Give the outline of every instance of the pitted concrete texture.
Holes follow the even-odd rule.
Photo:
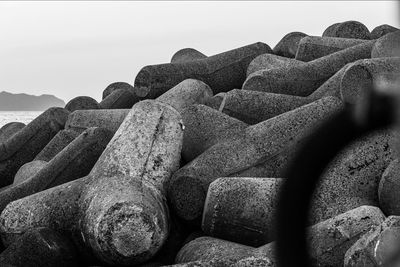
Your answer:
[[[0,128],[0,143],[6,142],[8,138],[9,138],[25,127],[25,124],[20,122],[11,122],[4,125],[4,126]]]
[[[390,216],[383,222],[375,227],[365,234],[347,250],[344,260],[344,267],[350,267],[375,266],[379,267],[390,266],[400,266],[400,261],[398,257],[398,254],[400,250],[400,217],[396,216]]]
[[[396,31],[400,30],[399,29],[390,25],[386,24],[385,24],[375,27],[371,32],[371,39],[377,39],[389,33]]]
[[[35,160],[25,164],[19,169],[14,178],[13,185],[15,185],[23,183],[23,182],[28,180],[32,177],[36,175],[40,170],[46,166],[48,162],[47,161],[39,160]]]
[[[0,217],[0,229],[4,240],[9,242],[17,233],[21,233],[32,227],[49,226],[72,235],[81,254],[90,256],[91,253],[106,264],[115,265],[130,265],[142,263],[152,258],[165,242],[169,231],[169,217],[165,199],[165,187],[171,174],[178,168],[183,136],[182,122],[179,113],[169,106],[156,101],[146,100],[136,104],[129,113],[88,176],[10,203]]]
[[[291,111],[285,113],[263,122],[247,128],[244,134],[213,146],[176,172],[172,178],[169,187],[169,198],[173,208],[179,217],[188,221],[194,221],[200,219],[203,208],[207,190],[210,183],[220,177],[226,177],[243,170],[263,162],[279,153],[287,147],[295,144],[299,142],[304,138],[318,125],[342,108],[342,104],[340,100],[332,97],[328,97],[314,102]]]
[[[325,37],[336,37],[345,38],[364,39],[368,40],[371,39],[371,35],[368,28],[363,24],[361,22],[355,21],[344,21],[346,22],[336,23],[330,26],[323,32],[322,36]]]
[[[203,104],[214,95],[210,87],[202,81],[193,79],[186,79],[169,90],[157,98],[155,99],[158,101],[169,105],[181,112],[184,108],[193,104]]]
[[[207,105],[228,115],[249,124],[256,124],[274,117],[304,105],[308,104],[314,100],[308,98],[289,95],[269,93],[247,90],[235,89],[228,92],[219,94],[210,99]]]
[[[371,57],[373,58],[390,57],[400,57],[400,31],[394,31],[396,32],[389,33],[378,39],[373,47],[371,53]]]
[[[271,48],[266,44],[259,42],[212,56],[207,58],[181,63],[172,63],[146,66],[140,70],[135,79],[135,93],[143,98],[149,98],[154,99],[167,91],[179,83],[186,79],[191,78],[203,81],[212,89],[215,94],[221,92],[228,91],[235,88],[240,88],[246,77],[246,71],[249,64],[257,55],[268,53],[272,53]]]
[[[214,145],[230,139],[234,136],[239,135],[244,132],[248,125],[240,120],[233,118],[207,106],[203,105],[193,105],[184,109],[181,113],[184,125],[185,126],[182,153],[183,159],[187,162],[192,160]]]
[[[309,245],[311,257],[313,260],[314,266],[325,266],[327,267],[342,266],[344,257],[346,252],[359,238],[363,234],[382,223],[386,218],[379,208],[372,206],[360,206],[356,208],[329,219],[321,222],[308,228],[308,234],[307,241]]]
[[[178,51],[173,55],[171,59],[171,63],[181,63],[196,60],[200,59],[207,58],[207,56],[197,50],[193,48],[185,48]]]
[[[343,150],[330,164],[321,177],[317,188],[314,194],[312,207],[310,209],[310,225],[319,222],[360,206],[365,205],[379,206],[378,197],[378,187],[382,174],[393,158],[390,139],[392,138],[392,133],[387,130],[371,134],[354,142]]]
[[[254,73],[247,78],[242,88],[248,90],[262,91],[266,92],[302,96],[308,96],[331,77],[338,71],[347,64],[355,61],[359,59],[371,58],[371,50],[375,42],[376,41],[369,41],[328,55],[309,62],[305,64],[298,65],[281,68],[267,70]]]
[[[183,246],[179,252],[176,257],[176,263],[183,263],[197,261],[206,261],[228,259],[236,262],[242,259],[247,258],[253,256],[254,247],[244,245],[220,239],[206,236],[207,237],[201,237],[194,240]]]
[[[400,196],[399,192],[400,186],[400,164],[399,159],[395,158],[389,165],[384,172],[380,181],[378,191],[379,205],[382,210],[387,216],[392,215],[400,215]]]
[[[6,141],[0,144],[0,187],[8,185],[12,183],[15,175],[21,166],[28,162],[32,161],[35,157],[59,131],[63,129],[69,113],[68,111],[62,108],[50,108],[37,117],[30,123],[20,130]]]
[[[72,130],[80,133],[87,129],[91,127],[101,127],[109,130],[115,133],[129,112],[129,109],[114,109],[112,110],[81,110],[73,112],[69,115],[65,127],[68,130]]]
[[[2,211],[10,202],[41,191],[82,177],[88,175],[94,165],[112,137],[112,133],[106,129],[100,128],[89,128],[74,140],[52,159],[48,162],[40,161],[34,161],[27,164],[20,168],[14,179],[14,185],[0,192],[0,211]]]
[[[350,47],[356,45],[366,42],[366,40],[360,39],[341,38],[333,37],[308,36],[301,39],[299,43],[295,59],[301,61],[308,62],[316,59],[333,53]]]
[[[51,160],[53,158],[62,150],[76,138],[79,136],[79,133],[75,131],[71,130],[64,130],[66,129],[59,131],[53,138],[46,146],[35,158],[35,160],[47,161],[47,162]]]
[[[135,94],[135,93],[125,89],[119,89],[112,92],[104,99],[99,103],[100,109],[131,109],[133,105],[139,101],[139,99]]]
[[[400,57],[385,57],[381,58],[376,58],[361,60],[359,60],[349,65],[345,70],[341,79],[340,90],[341,97],[344,102],[352,104],[362,101],[365,97],[369,95],[368,89],[375,87],[379,87],[379,89],[384,90],[388,81],[388,75],[398,76],[400,72]]]
[[[298,46],[299,43],[302,38],[307,36],[307,34],[300,32],[293,32],[286,34],[278,43],[274,48],[273,51],[275,55],[281,56],[289,58],[293,58],[295,57]]]
[[[206,235],[256,247],[265,244],[274,240],[276,232],[275,226],[275,221],[279,191],[284,179],[278,178],[220,178],[210,184],[205,202],[202,220],[202,228]]]
[[[63,267],[78,266],[78,262],[79,258],[76,249],[71,241],[66,237],[48,228],[38,228],[29,230],[0,254],[0,266],[22,266],[33,267],[37,266],[50,267],[56,266]]]
[[[258,56],[252,60],[247,69],[247,72],[246,77],[247,77],[253,73],[257,72],[257,71],[270,69],[290,66],[295,65],[300,65],[306,63],[295,59],[285,57],[267,53]]]
[[[99,103],[94,99],[90,97],[86,96],[80,96],[76,97],[71,100],[66,104],[65,109],[71,112],[72,112],[76,110],[85,110],[89,109],[90,110],[95,109],[99,109],[100,107]]]
[[[105,88],[102,95],[102,100],[103,100],[113,92],[117,90],[127,90],[133,92],[133,86],[128,83],[124,82],[115,82],[113,83],[112,83]]]

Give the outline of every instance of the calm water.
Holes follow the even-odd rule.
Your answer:
[[[10,122],[21,122],[27,124],[30,122],[42,113],[42,111],[0,111],[0,128],[6,124]]]

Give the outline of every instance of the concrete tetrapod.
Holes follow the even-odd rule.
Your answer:
[[[307,34],[300,32],[292,32],[287,34],[278,42],[278,43],[273,49],[273,53],[276,55],[285,57],[290,58],[294,58],[296,54],[297,48],[298,50],[298,45],[301,39],[307,36]]]
[[[310,98],[290,95],[269,93],[264,92],[236,89],[235,89],[225,93],[220,93],[209,99],[207,105],[228,115],[249,124],[256,124],[274,117],[309,103],[315,100]]]
[[[68,111],[62,108],[50,108],[44,112],[15,134],[4,142],[0,144],[0,187],[12,184],[14,176],[20,167],[26,163],[32,161],[35,157],[59,131],[63,129],[69,113]]]
[[[400,30],[400,29],[397,28],[387,24],[383,24],[374,28],[371,32],[371,39],[377,39],[389,33]]]
[[[216,110],[204,105],[192,105],[182,110],[181,114],[185,127],[182,151],[183,159],[187,162],[192,160],[214,145],[231,139],[234,136],[239,136],[242,132],[243,134],[248,126],[248,124],[224,114]]]
[[[344,49],[366,42],[366,40],[360,39],[341,38],[333,37],[308,36],[301,39],[298,46],[295,59],[301,61],[308,62]]]
[[[195,60],[200,59],[207,58],[207,56],[195,49],[191,48],[183,48],[175,53],[172,57],[171,59],[171,63],[181,63]]]
[[[292,66],[297,65],[305,64],[305,62],[291,58],[284,57],[272,54],[270,54],[266,53],[258,56],[251,61],[247,69],[246,77],[258,71],[271,69],[276,68]]]
[[[344,267],[350,267],[375,266],[379,267],[390,266],[399,266],[400,262],[398,256],[400,249],[400,216],[390,216],[383,222],[366,233],[356,242],[349,249],[345,254]]]
[[[112,83],[105,88],[102,95],[102,100],[103,100],[114,91],[122,89],[123,90],[127,90],[133,92],[133,86],[128,83],[124,82],[116,82]]]
[[[86,96],[79,96],[77,97],[76,97],[71,100],[66,104],[65,109],[71,112],[75,111],[76,110],[86,110],[99,109],[100,107],[98,102],[94,99],[90,97]]]
[[[361,206],[307,228],[307,241],[309,245],[309,252],[315,266],[342,266],[345,253],[362,235],[383,222],[385,217],[378,207],[371,206]],[[236,261],[253,256],[254,257],[266,257],[274,264],[276,264],[275,247],[275,242],[269,243],[260,247],[256,248],[220,239],[209,237],[200,237],[183,246],[176,258],[176,263],[182,263],[196,261],[206,261],[222,259]]]
[[[371,57],[373,58],[390,57],[400,57],[400,31],[394,31],[396,32],[389,33],[378,39],[373,47],[371,53]]]
[[[10,202],[41,191],[88,175],[94,165],[112,137],[112,133],[106,129],[100,128],[89,128],[67,146],[51,160],[47,163],[42,165],[38,171],[30,176],[21,177],[21,175],[17,176],[13,186],[3,190],[0,193],[0,211],[2,211]]]
[[[367,39],[367,40],[371,39],[370,33],[368,29],[365,25],[360,22],[356,21],[344,21],[346,22],[336,23],[330,26],[323,32],[322,36],[325,37],[333,37],[348,38],[363,39]]]
[[[9,265],[17,267],[21,266],[28,267],[35,267],[39,266],[44,267],[51,267],[58,266],[63,267],[78,266],[78,255],[75,247],[69,239],[62,235],[48,228],[34,228],[36,229],[29,230],[20,237],[5,250],[0,255],[0,265],[5,266]]]
[[[301,65],[290,66],[283,68],[279,68],[256,72],[249,76],[243,85],[242,89],[268,92],[281,94],[285,94],[303,96],[307,96],[315,91],[320,86],[338,71],[347,64],[359,59],[370,58],[371,56],[371,50],[375,41],[370,41],[336,52]]]
[[[255,247],[274,241],[276,232],[275,222],[278,198],[280,187],[284,180],[280,178],[219,178],[210,184],[205,202],[202,220],[202,228],[205,234],[211,236]]]
[[[225,177],[237,172],[248,168],[262,162],[280,152],[287,147],[297,143],[308,135],[314,128],[341,108],[342,104],[340,100],[332,97],[328,97],[314,102],[283,114],[274,118],[246,128],[245,132],[233,137],[225,142],[219,143],[213,146],[176,172],[172,178],[169,187],[169,198],[178,216],[187,221],[191,221],[200,219],[202,212],[208,187],[210,183],[220,177]]]
[[[11,122],[6,124],[0,128],[0,143],[1,143],[5,142],[8,138],[12,136],[26,126],[25,125],[25,124],[21,122]]]
[[[100,108],[103,109],[130,109],[135,103],[139,101],[139,100],[134,93],[128,90],[124,89],[120,89],[112,92],[105,98],[99,103]]]
[[[135,78],[135,92],[141,99],[148,98],[154,99],[184,80],[190,78],[201,80],[211,87],[214,93],[230,90],[236,88],[240,88],[246,77],[246,71],[249,64],[256,56],[266,53],[272,53],[271,48],[266,44],[259,42],[209,57],[202,59],[180,63],[171,63],[155,65],[150,65],[142,68]]]
[[[168,235],[169,223],[168,209],[165,200],[165,188],[171,174],[178,168],[182,143],[183,133],[180,115],[170,106],[154,101],[145,100],[135,104],[88,176],[10,203],[0,216],[0,230],[4,239],[9,239],[34,227],[45,226],[68,233],[72,236],[82,255],[93,253],[99,260],[112,265],[133,265],[146,261],[156,253],[164,243]]]
[[[35,158],[35,160],[50,161],[55,156],[69,144],[76,138],[79,136],[79,133],[75,131],[69,129],[65,129],[60,131],[53,137],[53,138]]]
[[[374,58],[370,59],[363,59],[347,64],[309,96],[307,97],[314,100],[329,96],[335,96],[340,98],[347,103],[354,103],[360,99],[361,99],[369,85],[373,85],[387,74],[396,73],[400,67],[400,58]]]
[[[102,127],[114,132],[118,129],[124,119],[129,112],[129,109],[114,109],[110,110],[96,110],[76,111],[71,113],[67,120],[65,128],[80,132],[90,127]],[[202,81],[191,79],[186,79],[169,90],[164,94],[158,97],[156,100],[167,104],[180,111],[187,106],[197,103],[203,103],[212,96],[212,90]]]

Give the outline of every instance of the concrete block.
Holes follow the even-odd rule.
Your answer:
[[[89,109],[90,110],[95,109],[99,109],[100,107],[98,102],[94,99],[90,97],[86,96],[80,96],[76,97],[71,100],[66,104],[65,109],[71,112],[75,111],[76,110],[85,110]]]
[[[272,54],[267,53],[258,56],[251,61],[247,69],[246,77],[258,71],[284,67],[305,64],[302,61],[291,58],[289,58]]]
[[[302,38],[307,36],[307,34],[300,32],[293,32],[286,34],[278,43],[274,48],[272,52],[276,55],[281,56],[289,58],[293,58],[295,57],[298,46],[299,43]]]
[[[371,35],[368,29],[365,25],[360,22],[356,21],[344,21],[346,22],[336,23],[330,26],[323,32],[322,36],[325,37],[334,37],[345,38],[364,39],[368,40],[371,39]]]
[[[372,49],[371,53],[371,57],[373,58],[390,57],[400,57],[400,31],[394,31],[396,32],[389,33],[378,39],[377,39],[375,44]]]
[[[102,100],[103,100],[113,92],[117,90],[127,90],[133,92],[133,86],[128,83],[124,82],[115,82],[113,83],[112,83],[105,88],[102,95]]]
[[[0,128],[0,143],[2,143],[19,131],[26,126],[24,125],[26,124],[19,122],[11,122],[4,125],[4,126]]]
[[[59,131],[47,145],[43,149],[35,158],[35,160],[44,161],[49,161],[53,158],[62,150],[76,138],[79,136],[79,133],[75,131],[67,129],[68,130],[63,130]]]
[[[185,48],[178,51],[173,55],[171,59],[171,63],[180,63],[187,62],[195,60],[207,58],[207,56],[197,50],[193,48]]]
[[[147,66],[141,69],[137,75],[135,81],[135,89],[136,95],[141,97],[141,99],[148,98],[154,99],[184,80],[190,78],[200,80],[206,83],[216,93],[241,87],[246,77],[246,71],[249,64],[256,56],[266,53],[272,53],[271,47],[261,42],[235,49],[203,59],[181,63],[171,63]]]
[[[400,197],[399,193],[400,185],[400,166],[399,159],[396,158],[389,164],[383,174],[381,179],[379,183],[378,193],[379,201],[379,206],[382,210],[387,216],[392,215],[400,215]]]
[[[400,30],[399,29],[390,25],[386,24],[382,24],[374,28],[371,32],[371,39],[377,39],[389,33],[396,31]]]

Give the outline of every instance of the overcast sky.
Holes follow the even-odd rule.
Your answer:
[[[114,81],[124,81],[133,84],[136,75],[140,69],[146,65],[169,62],[172,55],[178,50],[185,47],[193,47],[207,55],[211,55],[259,41],[264,42],[273,47],[286,34],[293,31],[300,31],[310,35],[321,35],[325,28],[334,23],[349,20],[357,20],[363,23],[371,30],[377,25],[388,24],[399,27],[398,8],[396,1],[339,1],[303,2],[299,1],[255,2],[231,2],[227,1],[219,2],[107,2],[103,1],[73,2],[27,2],[0,2],[0,91],[5,91],[38,95],[45,94],[54,94],[67,102],[78,95],[87,95],[99,100],[105,87]]]

